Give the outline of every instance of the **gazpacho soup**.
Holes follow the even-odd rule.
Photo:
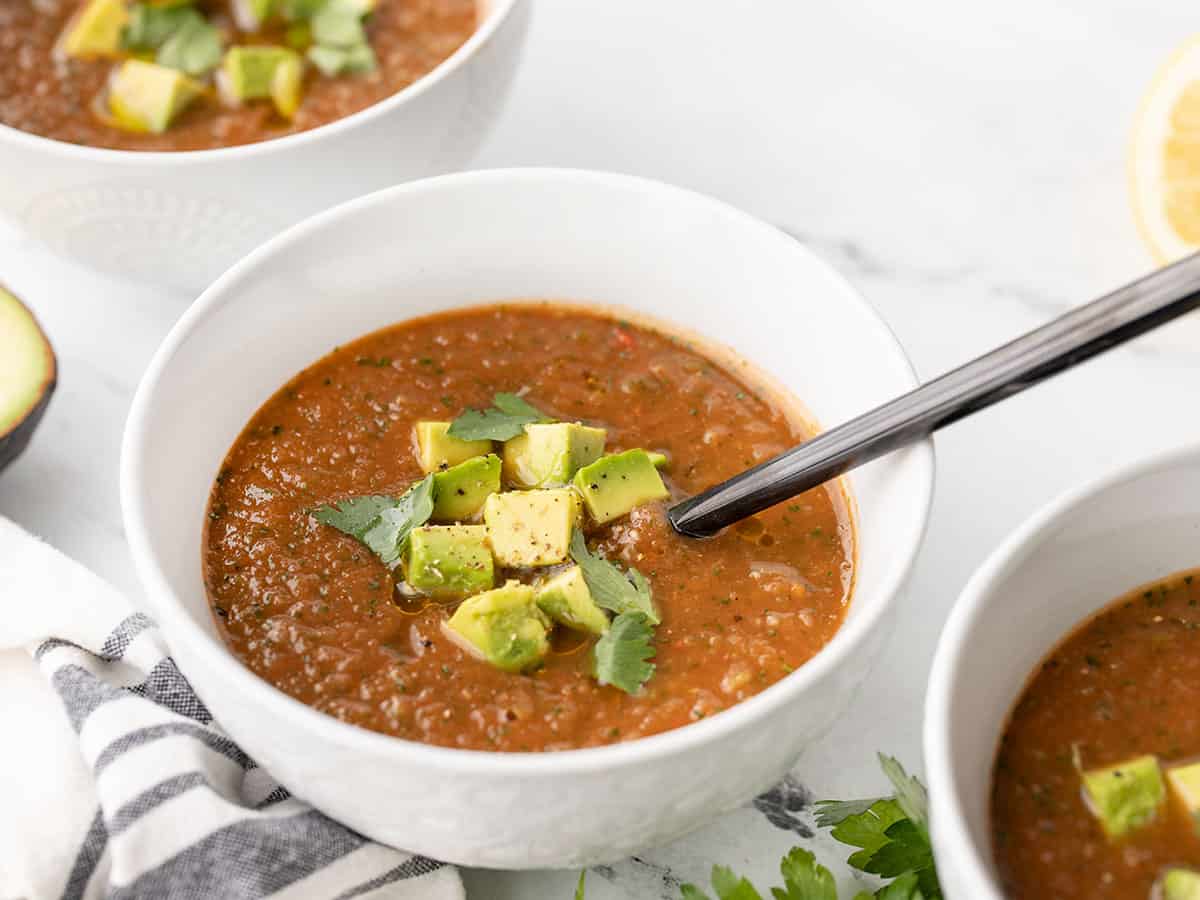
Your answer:
[[[819,488],[704,541],[678,537],[665,518],[667,504],[781,452],[808,435],[791,397],[767,391],[745,362],[721,362],[692,341],[582,307],[543,303],[513,303],[461,310],[400,323],[338,348],[293,378],[256,413],[229,452],[212,489],[203,553],[207,590],[219,629],[235,654],[253,671],[289,695],[347,722],[403,738],[454,747],[506,751],[558,750],[615,743],[678,727],[713,715],[769,686],[809,660],[840,627],[852,591],[853,532],[841,486]]]
[[[1195,900],[1200,897],[1200,573],[1182,573],[1131,592],[1079,627],[1041,663],[1011,714],[995,761],[991,810],[994,853],[1004,889],[1011,898],[1114,898],[1118,900]]]
[[[0,13],[0,123],[44,137],[93,147],[165,151],[211,149],[260,141],[319,126],[351,114],[390,96],[428,73],[463,44],[476,28],[476,0],[1,0]]]

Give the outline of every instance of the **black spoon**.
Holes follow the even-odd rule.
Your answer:
[[[689,537],[703,537],[814,487],[893,450],[917,442],[943,426],[1018,393],[1047,378],[1200,307],[1200,256],[1199,252],[1061,316],[1043,326],[916,389],[676,505],[668,509],[668,518],[675,530]]]

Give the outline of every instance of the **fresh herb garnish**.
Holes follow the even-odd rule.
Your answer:
[[[655,607],[648,581],[634,568],[630,567],[627,572],[623,572],[609,561],[589,551],[581,531],[576,529],[571,536],[570,555],[581,568],[585,581],[594,601],[601,607],[620,615],[626,613],[640,613],[651,625],[658,625],[661,620]]]
[[[218,29],[197,15],[188,20],[161,45],[156,56],[156,62],[161,65],[176,69],[193,76],[202,76],[219,65],[222,57],[221,35]]]
[[[429,475],[414,485],[402,497],[376,496],[352,498],[335,505],[322,506],[311,512],[317,521],[335,528],[360,540],[391,568],[397,566],[406,549],[411,531],[427,522],[433,511],[433,476]]]
[[[137,52],[157,51],[155,60],[158,64],[179,70],[194,76],[203,75],[220,64],[222,54],[221,33],[195,9],[188,5],[162,6],[139,3],[130,8],[130,19],[122,34],[122,44],[126,49]]]
[[[548,420],[543,413],[514,393],[497,393],[493,399],[493,407],[483,410],[467,409],[452,422],[447,432],[449,436],[463,440],[509,440],[523,433],[526,425]]]
[[[600,685],[612,685],[632,695],[654,674],[655,664],[646,661],[654,656],[653,629],[644,615],[639,612],[627,612],[615,617],[608,631],[597,641],[593,651],[594,674]]]
[[[873,893],[862,891],[854,895],[854,900],[943,900],[932,856],[928,830],[927,795],[921,782],[910,776],[895,759],[880,754],[880,765],[896,790],[894,796],[855,801],[823,801],[817,804],[817,826],[832,829],[831,836],[858,849],[848,860],[850,867],[891,880]],[[772,888],[770,896],[776,900],[839,900],[835,881],[829,870],[819,864],[810,851],[796,846],[780,862],[785,886]],[[710,880],[718,900],[764,900],[764,896],[746,879],[721,866],[714,866]],[[683,900],[711,900],[708,894],[691,883],[680,886]]]
[[[164,6],[135,3],[129,9],[129,20],[122,33],[122,45],[126,50],[139,51],[156,50],[173,34],[190,21],[203,18],[196,10],[189,6]]]
[[[371,47],[366,43],[347,48],[319,45],[314,45],[308,48],[307,57],[322,74],[328,77],[350,74],[358,74],[373,71],[377,65],[377,60]]]

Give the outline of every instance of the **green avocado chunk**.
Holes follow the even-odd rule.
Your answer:
[[[1166,773],[1167,781],[1175,795],[1184,807],[1196,828],[1200,833],[1200,762],[1168,768]]]
[[[570,489],[553,489],[489,494],[484,505],[484,518],[495,557],[501,565],[512,568],[547,566],[565,562],[569,556],[570,540],[580,513],[578,496]]]
[[[284,47],[251,45],[231,47],[226,53],[222,65],[223,84],[230,95],[240,101],[272,97],[277,67],[284,65],[295,66],[299,64],[299,57],[294,51]]]
[[[104,56],[117,56],[122,48],[122,33],[131,18],[123,0],[90,0],[75,17],[62,40],[61,49],[69,56],[77,58],[90,58]]]
[[[57,366],[55,354],[45,334],[31,311],[16,297],[0,286],[0,472],[24,451],[43,416],[56,386]]]
[[[487,541],[487,529],[482,526],[423,526],[411,530],[406,579],[414,588],[430,595],[469,595],[491,588],[494,583],[494,566],[492,554]]]
[[[617,454],[605,456],[578,471],[573,482],[583,499],[592,518],[598,523],[604,523],[628,513],[637,506],[667,497],[668,493],[651,457],[645,450],[636,449]]]
[[[575,423],[526,424],[524,433],[505,442],[503,450],[504,474],[508,482],[524,488],[560,487],[568,485],[577,470],[599,459],[603,452],[606,438],[606,430]]]
[[[431,519],[438,522],[458,522],[471,518],[482,508],[488,496],[501,490],[501,459],[494,454],[472,458],[433,475],[435,503]]]
[[[130,58],[120,65],[110,79],[108,98],[109,108],[118,124],[131,131],[158,133],[164,132],[175,118],[201,93],[202,87],[179,70]]]
[[[1084,794],[1089,806],[1110,839],[1119,839],[1129,832],[1152,821],[1165,798],[1165,786],[1157,758],[1150,754],[1104,768],[1082,772]]]
[[[533,588],[510,580],[502,587],[473,596],[462,603],[446,624],[446,628],[491,664],[505,671],[523,671],[539,663],[549,651],[548,622],[536,605]]]
[[[1188,869],[1174,868],[1167,871],[1162,878],[1158,895],[1163,900],[1200,900],[1200,873]]]
[[[536,600],[539,608],[553,620],[569,628],[601,636],[608,631],[610,624],[607,614],[595,603],[588,588],[580,566],[575,565],[545,581],[536,590]]]
[[[489,454],[492,450],[492,442],[487,440],[473,441],[466,441],[449,436],[447,432],[451,423],[442,421],[419,421],[416,425],[417,457],[423,471],[428,472],[442,471],[474,457]]]

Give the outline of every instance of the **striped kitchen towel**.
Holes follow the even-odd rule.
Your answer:
[[[4,657],[0,702],[5,718],[0,745],[0,819],[6,819],[0,838],[0,900],[59,898],[384,898],[459,900],[465,895],[456,869],[374,843],[304,804],[253,762],[226,736],[174,664],[153,621],[92,574],[0,516],[0,657]],[[30,689],[34,681],[10,677],[15,647],[28,652],[53,691]]]

